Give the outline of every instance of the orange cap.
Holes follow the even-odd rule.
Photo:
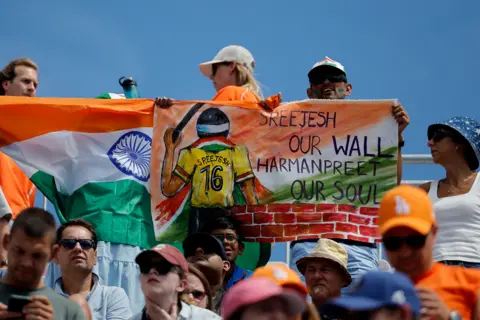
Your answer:
[[[256,269],[252,275],[252,277],[264,277],[268,278],[272,280],[276,283],[281,286],[295,289],[299,291],[303,294],[308,294],[308,290],[296,272],[288,267],[288,266],[281,263],[270,263],[265,266]]]
[[[423,189],[408,185],[402,185],[396,187],[385,193],[381,201],[380,205],[378,221],[379,229],[380,234],[384,234],[389,230],[395,227],[407,227],[425,235],[429,233],[436,220],[432,203],[428,195]]]

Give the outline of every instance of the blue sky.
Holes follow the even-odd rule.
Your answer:
[[[457,115],[468,115],[480,120],[478,101],[475,97],[480,66],[480,20],[478,16],[480,2],[473,0],[454,1],[448,0],[359,1],[263,0],[223,1],[219,0],[197,1],[161,1],[145,0],[136,2],[120,0],[112,1],[5,1],[0,8],[0,18],[2,22],[0,60],[2,65],[17,57],[28,56],[40,65],[39,96],[64,97],[93,97],[105,92],[122,92],[116,80],[121,76],[133,76],[138,82],[142,97],[167,96],[178,99],[210,99],[215,93],[210,82],[199,73],[198,64],[211,59],[219,49],[230,44],[244,45],[253,53],[257,63],[256,74],[267,96],[281,91],[285,101],[306,99],[307,72],[314,63],[327,55],[345,65],[353,90],[352,99],[373,99],[398,98],[410,114],[411,122],[405,133],[405,154],[429,153],[426,144],[426,129],[429,124]],[[442,170],[433,166],[410,166],[404,168],[404,179],[434,179],[442,176]],[[284,245],[275,245],[272,259],[284,260]]]

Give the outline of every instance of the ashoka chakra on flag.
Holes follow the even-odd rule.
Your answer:
[[[115,167],[127,175],[132,176],[141,181],[145,182],[149,180],[150,176],[150,163],[152,144],[152,138],[140,131],[130,131],[121,136],[117,141],[110,149],[107,154],[109,158]]]

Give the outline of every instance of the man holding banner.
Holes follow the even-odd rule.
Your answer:
[[[17,164],[9,157],[3,153],[0,153],[0,198],[6,198],[7,202],[5,209],[15,217],[22,210],[33,206],[35,201],[36,189],[34,185]],[[38,84],[38,66],[31,60],[27,58],[20,58],[12,61],[0,72],[0,96],[14,96],[35,97]]]
[[[309,72],[308,75],[310,86],[307,90],[307,94],[310,99],[342,100],[351,95],[352,90],[352,86],[348,81],[344,66],[337,61],[325,57],[325,59],[316,63]],[[348,239],[333,239],[343,245],[347,249],[349,258],[348,265],[348,271],[354,278],[368,270],[378,268],[378,258],[377,244],[353,240]],[[401,149],[404,144],[402,133],[410,121],[407,113],[401,104],[397,103],[392,104],[392,114],[398,124],[398,137],[397,180],[400,184],[402,172]],[[298,271],[296,267],[296,262],[306,256],[312,251],[316,244],[315,238],[306,240],[294,241],[290,244],[291,248],[290,267]]]

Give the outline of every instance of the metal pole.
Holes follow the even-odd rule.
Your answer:
[[[43,208],[46,212],[47,210],[47,203],[48,205],[47,200],[47,199],[44,195],[43,198]]]
[[[401,184],[407,184],[411,185],[418,186],[425,183],[430,182],[430,180],[402,180]]]
[[[290,265],[290,242],[287,242],[285,243],[286,247],[285,251],[286,257],[286,262],[289,267]]]
[[[402,155],[403,164],[433,164],[433,160],[431,155],[425,154],[408,154],[406,155]]]

